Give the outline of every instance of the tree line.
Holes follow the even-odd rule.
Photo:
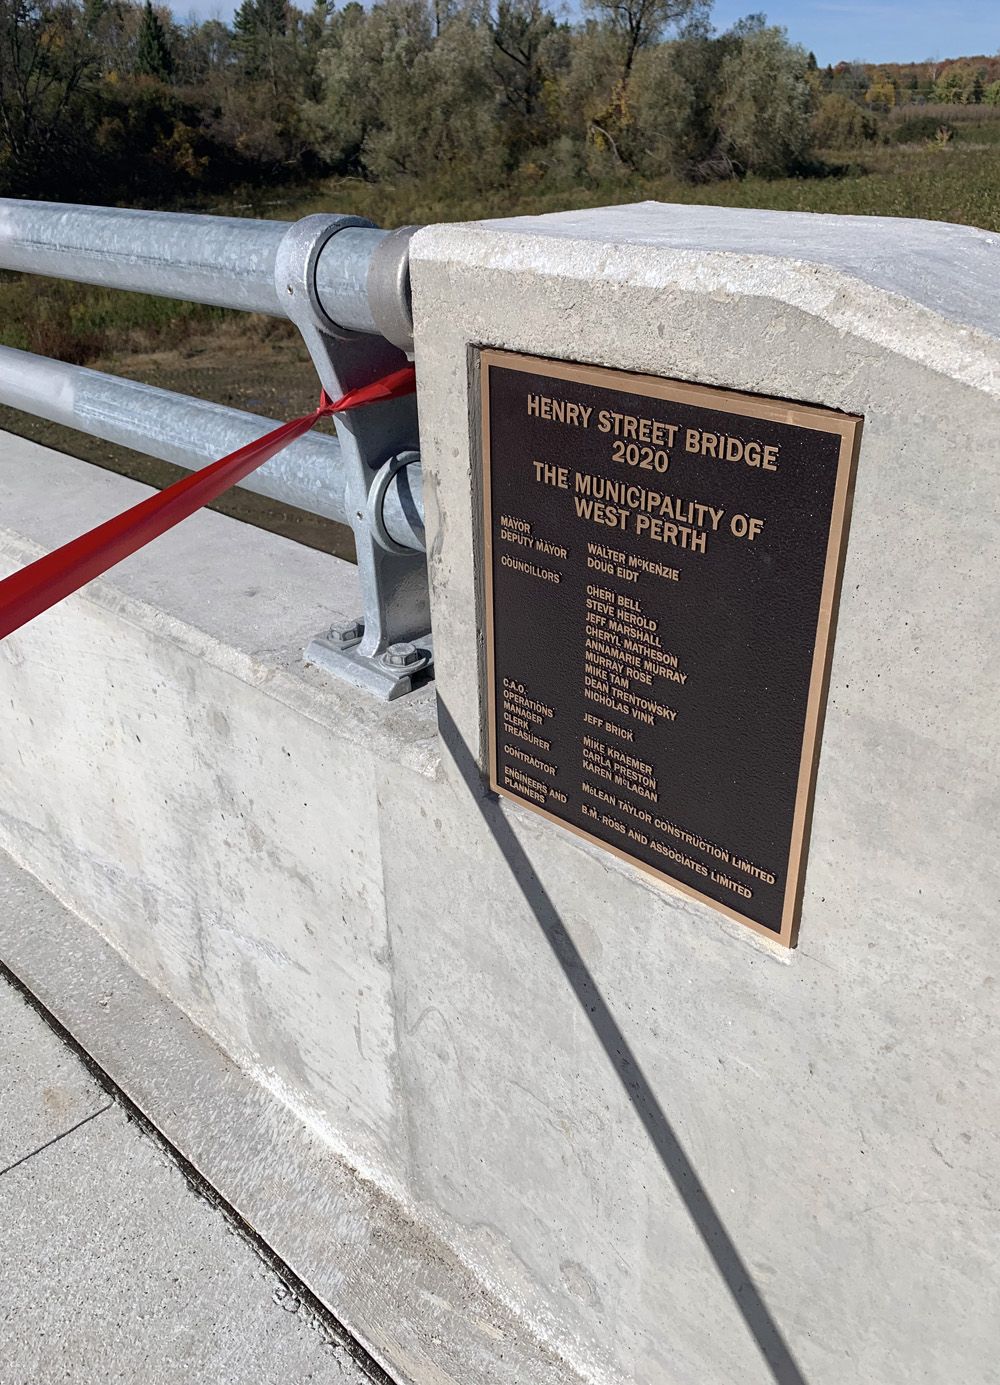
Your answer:
[[[670,176],[693,180],[796,174],[814,168],[814,147],[825,138],[824,111],[844,143],[872,136],[864,119],[889,101],[870,92],[884,76],[860,86],[854,68],[818,69],[814,58],[757,14],[718,34],[711,24],[708,0],[588,0],[581,22],[568,23],[542,0],[379,0],[367,9],[353,0],[339,8],[323,0],[307,11],[283,0],[243,0],[230,26],[218,20],[181,23],[149,0],[0,0],[0,192],[55,200],[176,202],[240,185],[288,183],[330,173],[376,179],[413,178],[472,192],[500,187],[515,176],[548,180],[555,187],[617,178]]]
[[[567,24],[542,0],[381,0],[366,9],[352,0],[338,9],[323,0],[307,11],[283,0],[243,0],[231,26],[216,20],[182,23],[148,0],[0,0],[0,188],[6,194],[73,200],[174,200],[243,183],[289,181],[330,173],[379,178],[454,180],[469,190],[497,186],[524,169],[557,182],[632,173],[703,179],[792,172],[810,157],[814,94],[805,53],[757,15],[721,34],[713,32],[704,0],[590,0],[583,21]]]
[[[977,105],[1000,106],[1000,57],[976,57],[918,63],[873,65],[843,63],[827,67],[822,74],[822,90],[838,91],[878,112],[887,112],[902,106],[925,105]]]

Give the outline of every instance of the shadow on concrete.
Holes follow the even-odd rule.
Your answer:
[[[642,1070],[637,1059],[552,902],[506,820],[495,796],[488,792],[476,762],[439,695],[438,719],[441,736],[555,957],[700,1236],[777,1385],[808,1385],[789,1347]]]

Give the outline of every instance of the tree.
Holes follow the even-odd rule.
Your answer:
[[[953,65],[936,79],[932,93],[934,101],[946,104],[966,104],[970,102],[975,84],[975,75],[972,70],[961,65]]]
[[[830,88],[854,100],[862,101],[870,83],[868,72],[865,66],[859,62],[839,63],[834,70]]]
[[[877,133],[876,120],[858,104],[840,93],[827,93],[820,98],[813,120],[813,135],[816,145],[822,150],[841,150],[857,147],[875,138]]]
[[[287,32],[287,14],[285,0],[243,0],[235,14],[233,24],[235,45],[242,58],[245,76],[255,79],[267,78],[274,94],[279,90],[277,53],[281,41]]]
[[[708,7],[704,0],[586,0],[587,8],[600,18],[619,39],[622,46],[622,80],[627,81],[638,52],[659,40],[669,27],[680,26],[705,13]]]
[[[661,44],[643,50],[637,56],[628,85],[629,138],[619,137],[631,163],[643,173],[653,177],[665,175],[692,176],[701,157],[714,145],[716,133],[714,115],[699,99],[700,94],[686,72],[674,45]]]
[[[145,0],[139,34],[136,67],[137,73],[168,82],[173,74],[174,65],[164,26],[152,6],[151,0]]]
[[[435,178],[458,171],[466,186],[493,186],[500,180],[505,160],[491,65],[491,38],[488,28],[466,11],[444,21],[439,38],[435,38],[436,19],[424,0],[383,0],[366,12],[359,7],[351,22],[335,33],[321,59],[324,97],[307,111],[315,145],[335,167],[379,177]]]
[[[606,154],[614,164],[618,159],[614,144],[616,133],[608,130],[608,117],[621,84],[619,79],[620,45],[605,25],[589,18],[582,27],[569,34],[566,52],[553,81],[551,99],[554,122],[562,138],[571,142],[577,153],[577,159],[572,158],[564,143],[557,156],[562,169],[569,170],[575,161],[580,172],[591,150],[598,150],[598,162],[606,162]]]
[[[86,96],[100,69],[100,53],[95,37],[101,16],[96,16],[89,30],[82,10],[70,0],[0,0],[0,179],[9,191],[25,191],[36,197],[59,186],[61,174],[85,154],[87,146]]]
[[[544,140],[543,93],[551,65],[545,61],[557,28],[555,19],[540,0],[498,0],[495,11],[489,12],[486,21],[492,42],[491,65],[499,90],[501,105],[509,126],[509,143],[513,149],[520,151]]]
[[[787,175],[802,163],[811,149],[814,98],[808,75],[806,54],[802,48],[788,43],[784,29],[772,27],[749,33],[725,58],[720,74],[719,123],[723,145],[738,169],[768,177]]]
[[[880,75],[875,78],[865,94],[865,100],[872,110],[884,112],[891,111],[896,105],[896,89],[892,80],[888,76]]]
[[[326,4],[314,4],[308,14],[283,0],[242,0],[233,21],[234,66],[222,76],[217,113],[213,118],[218,135],[240,156],[277,177],[282,167],[301,173],[318,171],[319,160],[308,127],[307,109],[321,97],[324,88],[318,65],[327,43],[332,43],[338,22],[348,23],[346,15],[356,7],[349,5],[335,17]]]
[[[199,24],[192,23],[181,30],[174,50],[175,78],[179,84],[200,87],[209,102],[218,102],[222,94],[221,85],[235,66],[235,51],[232,31],[221,20],[211,19]]]
[[[639,170],[653,175],[668,173],[697,182],[732,176],[734,168],[720,131],[718,117],[720,77],[727,55],[739,47],[741,41],[731,32],[717,39],[705,23],[690,25],[678,40],[649,48],[638,56],[628,88],[628,99],[633,121],[632,158]]]

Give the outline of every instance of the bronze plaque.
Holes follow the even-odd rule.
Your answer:
[[[861,420],[830,410],[617,371],[485,350],[481,352],[490,779],[492,788],[631,862],[668,884],[790,947],[795,939],[830,653]]]

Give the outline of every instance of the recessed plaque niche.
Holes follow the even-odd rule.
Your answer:
[[[481,362],[489,756],[492,788],[763,934],[791,947],[796,935],[829,662],[861,420],[832,410],[619,371],[483,350]]]

